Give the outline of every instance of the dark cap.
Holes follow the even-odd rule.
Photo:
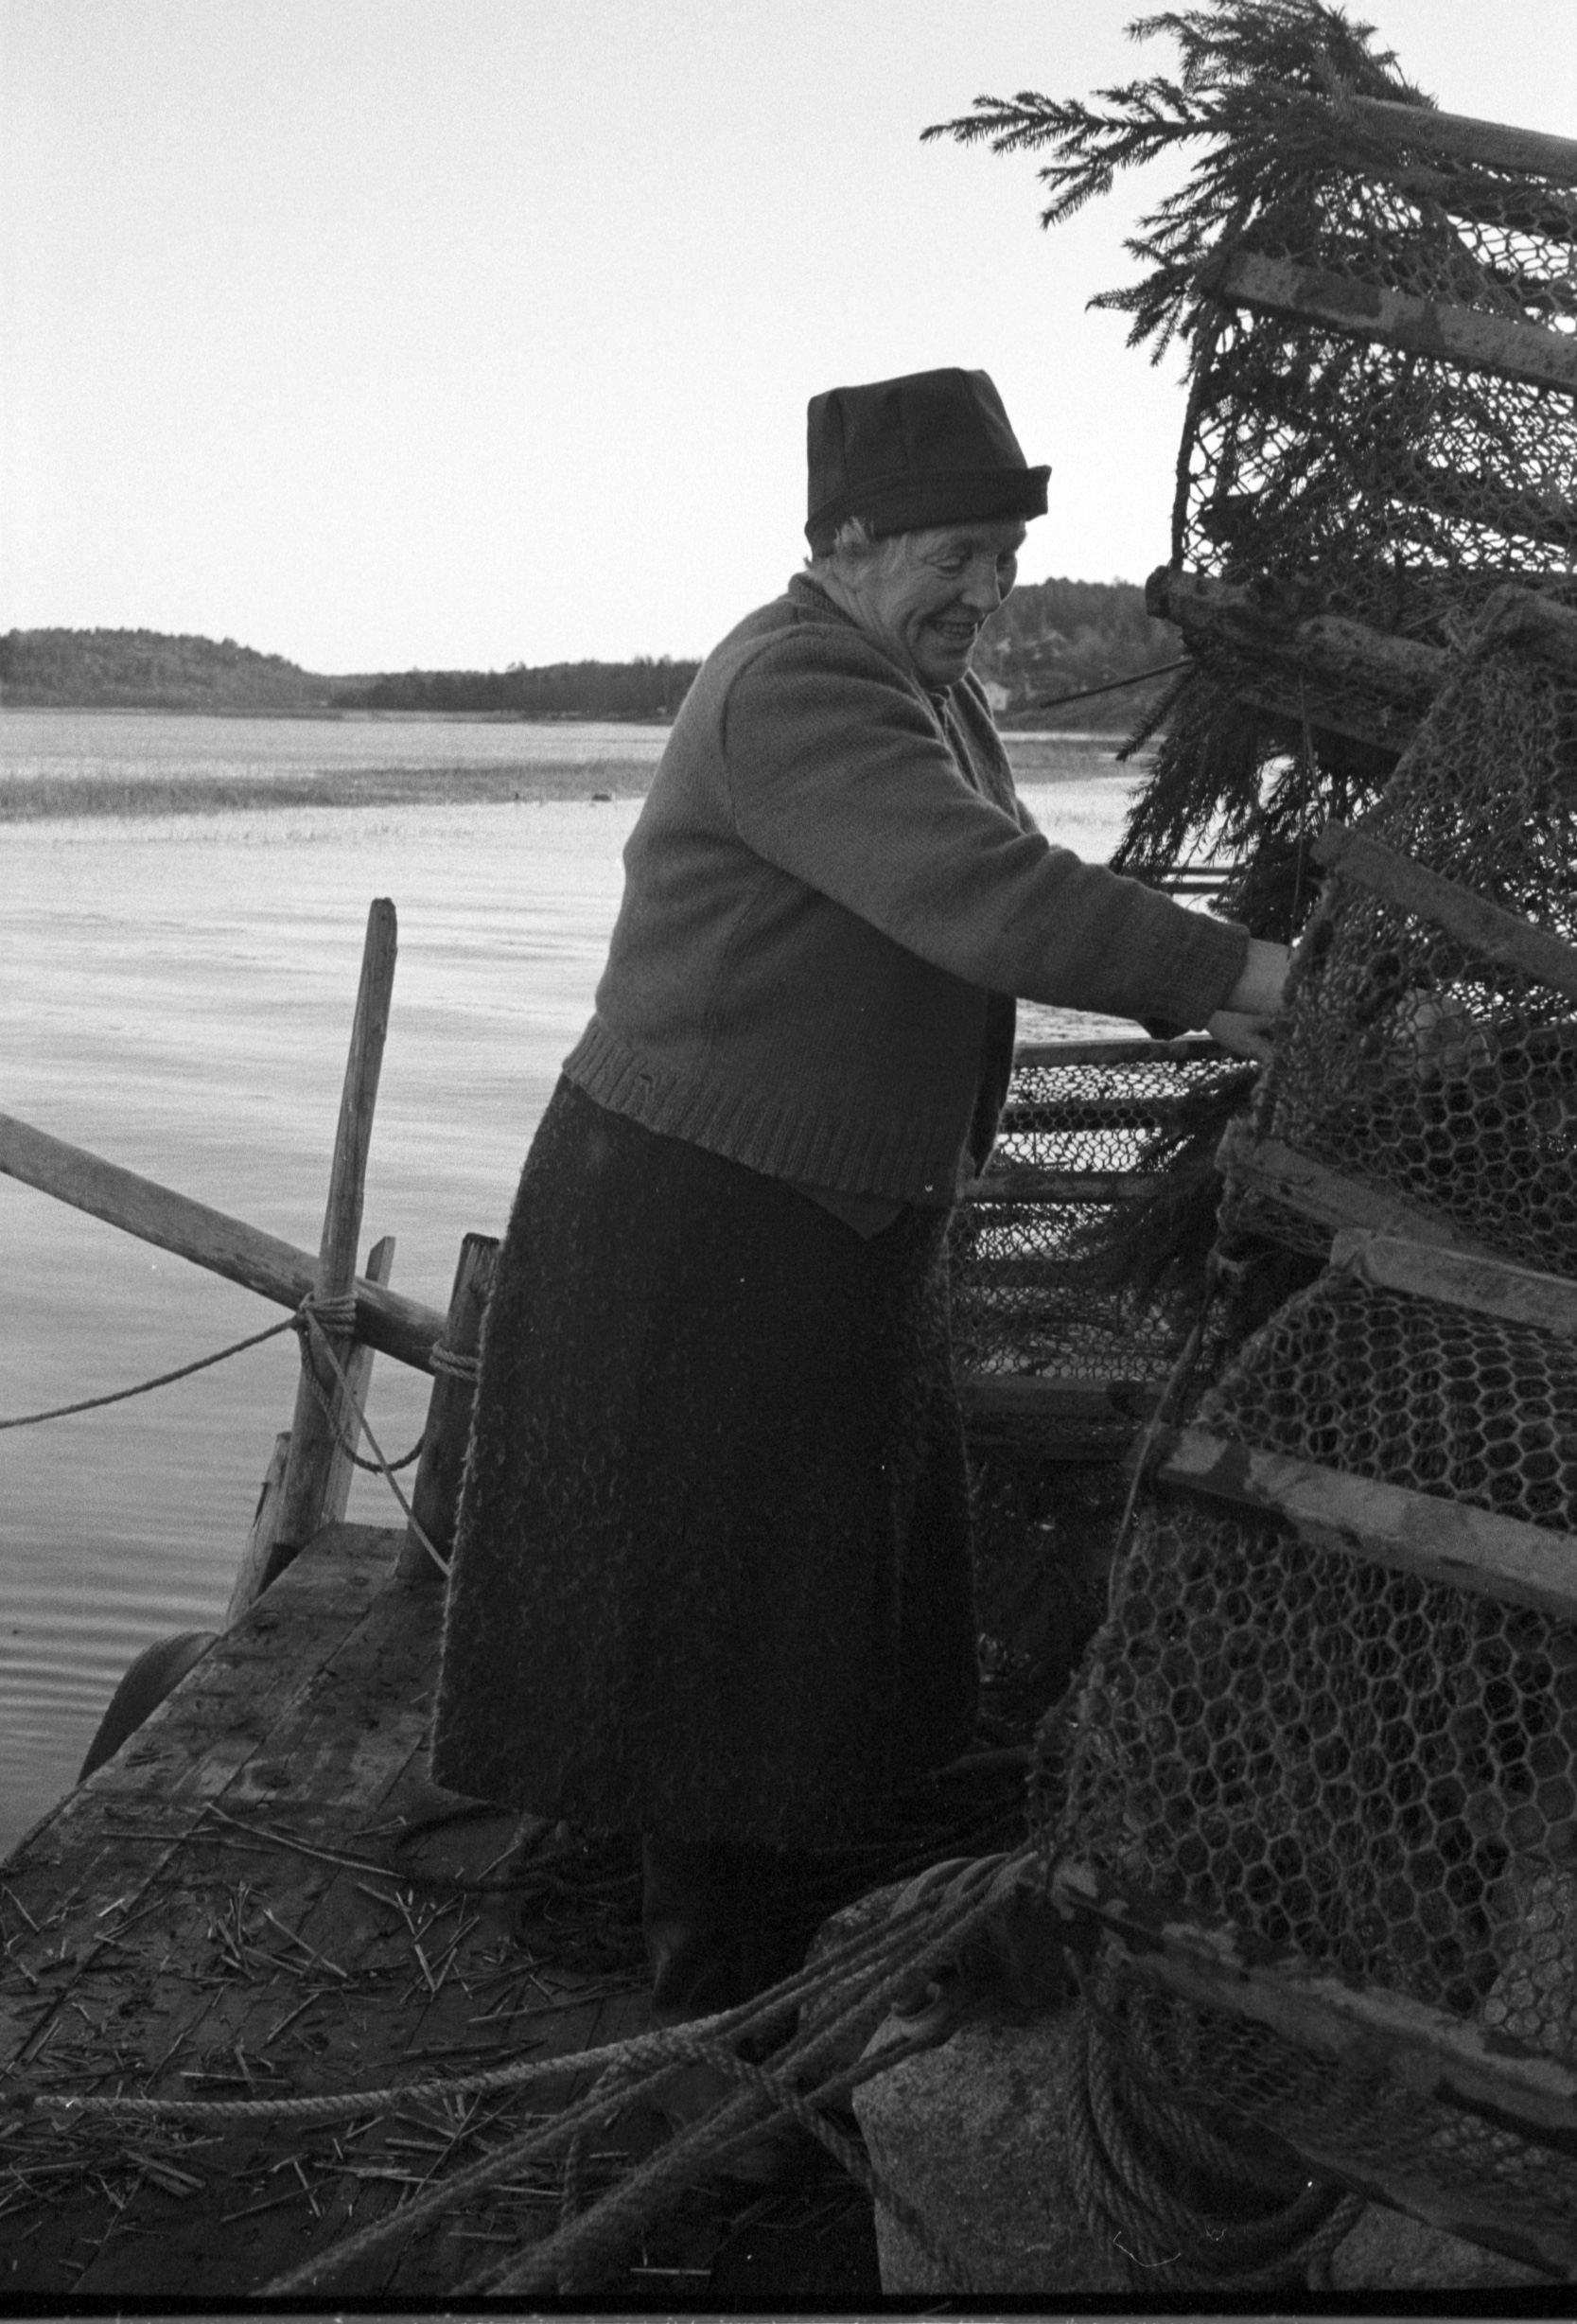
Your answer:
[[[1029,518],[1045,514],[1048,467],[1028,467],[993,383],[986,372],[946,368],[828,391],[812,398],[808,408],[809,517],[804,530],[814,551],[829,548],[838,525],[852,515],[864,518],[877,536],[972,521]]]

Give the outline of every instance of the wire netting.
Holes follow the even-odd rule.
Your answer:
[[[1314,583],[1325,607],[1407,636],[1449,643],[1451,614],[1475,608],[1499,581],[1542,576],[1568,592],[1577,532],[1577,414],[1568,390],[1463,368],[1443,355],[1373,342],[1291,315],[1216,306],[1199,349],[1172,547],[1177,560],[1226,577],[1293,576]],[[1336,104],[1326,143],[1294,190],[1257,211],[1235,249],[1317,272],[1329,287],[1386,291],[1570,338],[1577,329],[1577,190],[1551,180],[1409,149]]]
[[[1294,964],[1277,1051],[1255,1102],[1253,1131],[1439,1218],[1468,1240],[1543,1270],[1577,1274],[1577,1009],[1564,994],[1473,952],[1428,921],[1339,874],[1330,881]],[[1577,687],[1522,656],[1503,647],[1463,658],[1365,826],[1368,834],[1476,893],[1567,940],[1577,942]],[[1323,1232],[1245,1184],[1230,1186],[1224,1224],[1318,1250]]]
[[[955,1212],[951,1254],[954,1338],[959,1369],[966,1374],[1039,1374],[1082,1381],[1164,1381],[1193,1316],[1175,1294],[1097,1286],[1087,1263],[1095,1236],[1114,1207],[1143,1189],[1119,1191],[1095,1183],[1113,1172],[1143,1178],[1148,1153],[1173,1131],[1187,1097],[1209,1090],[1235,1067],[1215,1054],[1154,1053],[1103,1061],[1049,1062],[1043,1053],[1015,1069],[990,1172],[977,1195]],[[1070,1180],[1054,1200],[1024,1189],[1025,1171]],[[1093,1181],[1087,1196],[1078,1190],[1080,1176]]]
[[[1392,1569],[1356,1552],[1311,1544],[1281,1521],[1163,1488],[1149,1490],[1114,1578],[1108,1619],[1086,1664],[1060,1846],[1181,1918],[1247,1939],[1577,2064],[1577,1621]],[[1199,1425],[1231,1441],[1481,1507],[1568,1536],[1577,1533],[1577,1347],[1556,1333],[1381,1287],[1336,1268],[1277,1312],[1199,1404]],[[1205,2018],[1181,1999],[1119,1998],[1140,2054],[1176,2094],[1242,2111],[1313,2153],[1392,2181],[1406,2179],[1577,2225],[1577,2188],[1568,2162],[1445,2107],[1420,2107],[1380,2052],[1363,2088],[1347,2088],[1332,2063],[1255,2024]]]

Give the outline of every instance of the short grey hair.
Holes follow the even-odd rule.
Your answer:
[[[867,519],[856,514],[841,519],[828,547],[814,550],[806,561],[807,570],[814,575],[828,572],[851,577],[855,572],[892,568],[906,556],[903,533],[878,536]]]

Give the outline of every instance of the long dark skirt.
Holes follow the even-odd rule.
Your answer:
[[[972,1734],[976,1676],[965,1454],[950,1354],[943,1213],[912,1208],[869,1241],[780,1182],[610,1113],[561,1080],[526,1161],[491,1303],[447,1613],[432,1768],[446,1787],[600,1829],[813,1849],[841,1846],[867,1824],[897,1779],[956,1756]]]

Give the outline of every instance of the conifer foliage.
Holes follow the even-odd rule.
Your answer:
[[[1097,92],[1094,100],[979,97],[969,114],[926,131],[1006,154],[1043,152],[1048,227],[1110,189],[1118,172],[1187,151],[1189,177],[1148,212],[1127,247],[1140,273],[1092,303],[1130,316],[1130,341],[1158,361],[1176,343],[1184,347],[1187,395],[1171,527],[1171,567],[1246,588],[1274,619],[1334,613],[1401,640],[1449,647],[1492,589],[1512,577],[1569,593],[1577,437],[1570,395],[1222,296],[1223,269],[1243,253],[1345,281],[1364,300],[1388,292],[1522,323],[1569,328],[1569,255],[1577,222],[1570,188],[1478,159],[1443,157],[1422,128],[1433,109],[1365,26],[1322,0],[1210,0],[1134,21],[1130,36],[1175,43],[1179,69]],[[1189,639],[1191,665],[1130,743],[1157,747],[1115,861],[1143,877],[1201,854],[1240,867],[1222,902],[1262,935],[1290,938],[1306,918],[1319,885],[1307,844],[1332,817],[1348,820],[1375,800],[1397,758],[1395,727],[1382,736],[1361,702],[1270,669],[1251,648]]]

